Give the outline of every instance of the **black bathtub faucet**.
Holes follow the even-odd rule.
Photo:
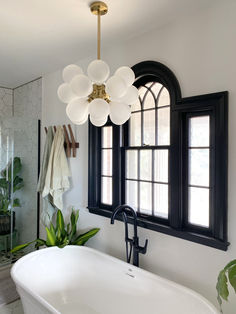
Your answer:
[[[139,265],[139,253],[144,254],[146,254],[148,242],[148,240],[145,241],[145,243],[144,247],[139,246],[139,239],[137,233],[137,215],[134,209],[129,206],[124,204],[117,207],[112,214],[111,219],[111,224],[114,224],[114,221],[117,215],[121,215],[123,219],[125,226],[125,231],[126,253],[126,258],[128,263],[130,263],[132,253],[133,251],[133,265],[138,267]],[[133,219],[132,219],[134,228],[134,232],[133,239],[129,238],[128,231],[128,217],[126,216],[130,216],[131,215]]]

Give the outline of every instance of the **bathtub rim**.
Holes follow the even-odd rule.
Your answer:
[[[176,282],[165,278],[144,269],[135,266],[117,258],[90,247],[72,245],[68,245],[63,248],[60,248],[56,246],[51,247],[47,247],[39,250],[34,251],[22,257],[17,261],[15,263],[11,269],[11,276],[13,280],[20,288],[24,290],[30,295],[34,297],[49,310],[54,314],[62,314],[58,311],[49,303],[42,297],[38,294],[34,292],[25,285],[17,278],[15,274],[17,270],[21,265],[23,263],[34,256],[47,254],[48,251],[69,250],[73,249],[80,250],[84,250],[89,252],[93,252],[93,253],[106,258],[116,263],[128,266],[129,269],[135,270],[136,273],[144,273],[148,278],[161,282],[163,281],[170,285],[170,287],[175,288],[182,290],[182,292],[192,296],[198,299],[211,309],[215,311],[215,314],[220,314],[219,310],[207,299],[199,293],[194,290]]]

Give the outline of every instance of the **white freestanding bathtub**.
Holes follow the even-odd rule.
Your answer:
[[[107,255],[86,247],[68,246],[62,249],[56,247],[39,250],[25,256],[15,263],[11,271],[11,275],[17,287],[17,289],[22,301],[25,314],[45,314],[52,313],[75,314],[169,314],[173,313],[178,314],[219,314],[219,312],[203,297],[189,289]]]

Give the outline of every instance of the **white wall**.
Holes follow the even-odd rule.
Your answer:
[[[216,6],[206,11],[179,21],[167,27],[141,35],[129,42],[124,43],[108,49],[103,53],[103,57],[112,67],[112,72],[120,65],[132,65],[144,60],[154,60],[164,63],[176,74],[181,86],[183,97],[227,90],[229,91],[229,224],[229,240],[231,244],[227,252],[221,251],[155,232],[140,228],[139,231],[141,242],[145,239],[149,238],[149,245],[147,254],[141,257],[141,267],[194,289],[204,295],[211,301],[216,304],[216,298],[215,285],[218,272],[230,259],[236,258],[236,212],[235,208],[236,200],[235,186],[236,182],[236,143],[234,137],[236,130],[236,125],[234,121],[236,117],[236,87],[235,80],[236,68],[235,64],[236,48],[236,21],[235,17],[236,3],[224,1],[221,6]],[[76,127],[78,140],[80,144],[76,159],[70,159],[72,174],[73,187],[65,197],[65,208],[74,205],[81,210],[80,227],[97,226],[101,228],[99,235],[88,243],[89,245],[110,254],[124,259],[125,250],[123,225],[117,221],[112,227],[108,219],[91,214],[86,210],[87,198],[87,178],[88,144],[87,125]],[[56,91],[62,80],[60,71],[43,76],[43,95],[42,122],[43,126],[54,124],[60,124],[69,122],[66,117],[64,105],[58,101]],[[234,296],[225,308],[225,314],[235,314],[236,297]],[[95,58],[95,54],[90,59],[77,61],[85,70],[90,60]]]

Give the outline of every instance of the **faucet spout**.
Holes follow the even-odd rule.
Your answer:
[[[138,266],[139,266],[139,253],[145,254],[146,253],[148,241],[146,239],[145,246],[140,248],[139,243],[139,239],[137,233],[137,215],[134,209],[128,205],[124,204],[117,207],[112,214],[111,219],[111,224],[114,224],[115,219],[117,215],[122,214],[122,217],[125,224],[125,232],[126,252],[127,262],[129,263],[131,257],[132,251],[133,249],[133,265]],[[134,233],[133,239],[128,238],[128,228],[127,215],[129,215],[130,213],[133,217]],[[128,254],[128,244],[130,244],[130,251]]]

